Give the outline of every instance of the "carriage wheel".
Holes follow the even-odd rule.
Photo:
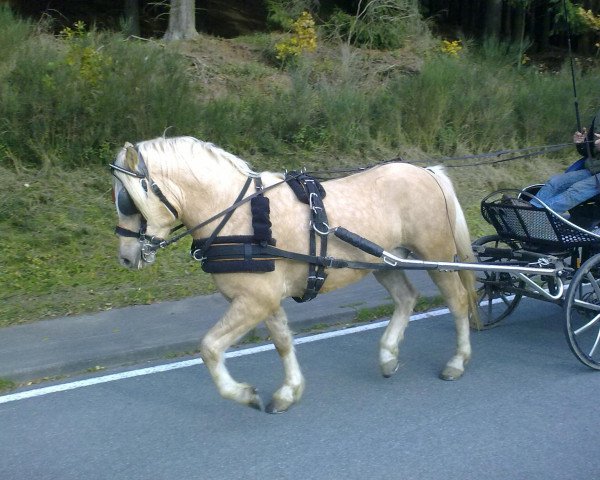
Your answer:
[[[579,361],[593,369],[600,370],[600,253],[589,259],[578,269],[569,286],[565,303],[565,315],[566,319],[564,329],[566,338],[570,348]]]
[[[482,329],[492,328],[513,311],[522,299],[522,294],[515,294],[511,292],[514,287],[524,288],[524,281],[513,278],[509,273],[493,272],[476,272],[476,281],[482,285],[477,290],[477,296],[478,310]],[[496,248],[504,248],[512,250],[520,248],[518,242],[505,241],[500,239],[498,235],[488,235],[480,238],[473,242],[473,246],[484,246]],[[477,260],[484,263],[507,261],[509,258],[490,257],[482,254],[475,253]]]

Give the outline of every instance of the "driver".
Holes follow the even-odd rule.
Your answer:
[[[541,200],[550,209],[558,213],[566,212],[575,206],[600,193],[600,138],[600,134],[594,133],[593,122],[589,132],[584,127],[583,132],[574,132],[573,140],[579,153],[583,156],[579,169],[569,169],[565,172],[554,176],[540,189],[535,198],[531,199],[531,204],[538,207],[543,207],[537,199]]]

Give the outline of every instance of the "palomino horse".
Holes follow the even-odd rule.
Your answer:
[[[300,203],[288,185],[267,188],[282,181],[283,175],[269,172],[255,173],[244,161],[212,145],[190,137],[155,139],[125,146],[118,154],[112,170],[116,178],[114,190],[119,218],[117,233],[121,233],[119,251],[120,264],[133,269],[139,269],[152,262],[155,257],[145,255],[143,241],[149,237],[166,238],[174,226],[181,222],[188,228],[196,226],[231,206],[250,177],[260,177],[270,204],[271,231],[280,249],[308,254],[310,222],[308,205]],[[342,226],[403,257],[410,253],[419,259],[445,261],[474,261],[466,222],[450,181],[440,168],[427,169],[397,162],[383,164],[356,174],[322,183],[327,193],[323,201],[331,226]],[[261,273],[214,273],[214,283],[230,304],[226,312],[201,341],[201,355],[222,397],[262,410],[262,404],[255,388],[232,378],[225,364],[224,351],[264,320],[283,363],[284,380],[267,407],[268,413],[282,412],[301,399],[305,384],[295,353],[291,334],[281,302],[288,296],[302,296],[307,283],[307,263],[286,259],[276,259],[274,271]],[[452,272],[430,271],[430,275],[444,296],[455,319],[458,348],[439,376],[447,381],[460,378],[471,355],[469,333],[469,314],[475,314],[474,272]],[[396,307],[379,344],[379,361],[382,374],[387,378],[397,371],[399,347],[418,295],[402,270],[376,270],[375,277],[389,291]],[[247,202],[235,209],[221,231],[222,235],[252,235],[251,208]],[[370,271],[350,268],[329,268],[322,292],[332,291],[360,279]],[[371,256],[331,235],[327,244],[330,257],[367,262]],[[207,238],[220,221],[216,220],[192,232],[193,238]],[[145,226],[145,237],[133,234]]]

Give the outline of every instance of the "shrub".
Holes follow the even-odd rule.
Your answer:
[[[305,11],[292,23],[292,34],[286,39],[280,42],[275,45],[277,59],[285,63],[285,62],[298,57],[305,52],[312,52],[316,50],[317,46],[317,37],[315,27],[315,23],[310,13]]]
[[[105,164],[114,147],[127,140],[132,141],[159,135],[169,127],[174,127],[173,133],[186,134],[197,130],[200,114],[195,103],[195,94],[187,70],[187,62],[180,54],[151,42],[128,41],[119,35],[88,31],[79,23],[71,29],[66,29],[59,38],[34,36],[27,38],[18,48],[18,54],[11,64],[2,63],[5,73],[0,92],[0,117],[5,119],[6,125],[0,138],[0,148],[11,155],[4,155],[2,163],[44,165],[57,162],[70,166],[79,166],[91,163]]]
[[[418,2],[411,0],[375,0],[368,2],[358,2],[357,11],[352,14],[338,9],[331,15],[325,27],[329,34],[340,38],[350,44],[363,47],[387,50],[404,47],[418,36],[429,34],[428,29],[419,12]]]

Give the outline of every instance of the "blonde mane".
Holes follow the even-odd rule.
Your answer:
[[[254,177],[258,176],[258,173],[253,170],[246,161],[218,147],[211,143],[202,141],[189,136],[167,138],[161,137],[140,142],[136,145],[141,155],[148,164],[148,169],[152,168],[151,164],[154,164],[154,168],[158,168],[169,169],[168,165],[158,167],[152,160],[154,158],[164,159],[165,157],[170,159],[175,163],[185,164],[193,171],[197,171],[200,163],[208,157],[214,160],[219,164],[225,164],[231,166],[244,175]]]

